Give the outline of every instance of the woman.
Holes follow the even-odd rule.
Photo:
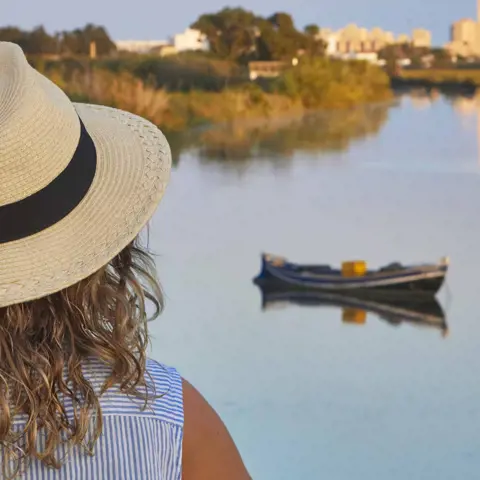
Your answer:
[[[223,423],[201,395],[173,369],[165,367],[145,357],[148,343],[146,301],[152,301],[159,314],[162,294],[154,276],[154,263],[138,241],[138,235],[154,212],[164,192],[172,159],[167,141],[156,127],[135,115],[106,107],[72,104],[61,90],[29,66],[21,49],[13,44],[0,42],[0,442],[2,453],[2,478],[55,479],[213,479],[241,480],[249,477],[238,452]]]

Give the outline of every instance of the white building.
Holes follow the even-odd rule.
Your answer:
[[[326,44],[326,48],[325,52],[327,56],[334,56],[337,52],[338,40],[338,36],[335,34],[328,34],[324,40]]]
[[[115,43],[119,51],[124,51],[133,53],[144,54],[150,53],[154,51],[159,51],[163,49],[167,49],[178,52],[193,50],[209,50],[209,43],[205,35],[198,30],[188,28],[182,33],[174,35],[171,41],[163,40],[124,40],[116,41]]]
[[[347,53],[339,54],[337,53],[331,56],[344,60],[363,61],[368,62],[374,64],[381,65],[382,63],[378,56],[377,52],[351,52]]]
[[[203,33],[198,30],[188,28],[182,33],[174,35],[172,43],[178,52],[193,50],[200,50],[205,51],[209,50],[209,43],[206,37]]]
[[[115,43],[119,51],[125,51],[135,53],[143,53],[143,54],[151,52],[153,49],[169,45],[169,42],[165,40],[123,40],[121,41],[116,41]]]

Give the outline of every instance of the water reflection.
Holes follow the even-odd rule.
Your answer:
[[[198,158],[199,140],[175,148],[183,154],[162,207],[157,213],[151,229],[151,246],[156,253],[167,304],[165,315],[151,325],[153,358],[178,367],[182,375],[198,385],[225,420],[255,480],[316,479],[355,480],[470,480],[478,478],[480,442],[478,365],[480,346],[480,313],[478,308],[480,224],[477,220],[480,200],[480,169],[477,165],[477,117],[462,116],[453,110],[453,100],[441,97],[435,100],[400,97],[400,106],[387,109],[388,121],[366,141],[352,140],[347,152],[325,154],[322,150],[296,154],[284,160],[289,169],[276,170],[281,158],[227,162],[220,157],[217,161]],[[287,300],[289,308],[267,313],[260,309],[260,294],[249,281],[258,268],[258,255],[266,248],[306,262],[319,257],[336,264],[346,257],[365,258],[377,266],[399,257],[418,262],[448,254],[453,262],[447,285],[455,300],[448,304],[448,291],[442,293],[447,320],[441,311],[409,305],[349,305],[340,305],[297,307]],[[368,314],[366,326],[346,326],[341,320],[363,322],[359,309]],[[454,333],[445,341],[441,337],[448,325]],[[247,170],[243,177],[237,175],[239,167]]]
[[[395,104],[389,103],[372,106],[365,106],[337,112],[312,113],[299,118],[283,118],[233,123],[225,125],[168,135],[175,162],[179,163],[182,153],[191,150],[204,162],[248,161],[254,159],[265,159],[273,161],[279,157],[290,158],[299,153],[337,152],[347,150],[354,141],[365,139],[378,134],[388,118],[388,112]]]
[[[432,296],[396,295],[387,296],[373,295],[365,296],[350,294],[332,293],[315,290],[298,290],[278,289],[266,287],[259,287],[261,292],[262,310],[266,311],[292,305],[307,307],[336,307],[342,310],[342,322],[349,324],[365,324],[367,319],[367,313],[371,313],[395,327],[405,323],[417,326],[439,329],[445,338],[448,334],[448,328],[444,311],[438,301]]]
[[[473,120],[475,123],[474,127],[476,131],[477,143],[477,162],[480,167],[480,92],[472,96],[458,96],[451,99],[453,109],[464,121],[463,125],[468,129],[471,125],[469,121]]]
[[[431,107],[433,103],[440,99],[440,94],[435,90],[430,91],[422,90],[414,90],[409,93],[408,97],[409,97],[411,103],[415,110],[425,110]]]

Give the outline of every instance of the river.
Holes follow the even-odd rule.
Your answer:
[[[475,303],[480,291],[480,103],[472,99],[417,96],[404,96],[394,104],[313,116],[302,121],[280,120],[263,125],[223,128],[171,139],[176,161],[169,190],[151,225],[150,244],[158,255],[158,270],[166,295],[166,312],[151,325],[153,357],[173,366],[200,389],[226,422],[254,479],[265,480],[323,479],[334,480],[475,480],[480,470],[480,312]],[[341,308],[285,304],[282,308],[262,309],[261,294],[251,280],[259,272],[261,251],[273,252],[299,262],[339,264],[342,260],[362,258],[374,267],[397,260],[405,263],[434,262],[446,254],[452,259],[447,284],[437,297],[445,313],[445,325],[392,324],[369,312],[365,322],[347,322]]]

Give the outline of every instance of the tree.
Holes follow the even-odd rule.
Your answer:
[[[92,24],[88,24],[82,29],[76,29],[70,32],[61,32],[61,45],[62,53],[77,55],[88,55],[90,48],[90,42],[96,42],[97,55],[106,55],[110,54],[116,50],[116,46],[110,38],[105,28],[101,26],[97,26]]]
[[[257,51],[259,59],[264,60],[283,60],[286,58],[290,58],[297,55],[298,45],[292,43],[291,39],[281,35],[276,27],[271,21],[261,19],[260,24],[260,28],[261,34],[257,42]]]
[[[57,38],[48,34],[45,30],[43,26],[39,26],[30,31],[23,31],[16,27],[7,27],[0,29],[0,41],[5,41],[18,44],[27,54],[48,54],[55,53],[57,49]]]
[[[256,21],[257,17],[251,12],[238,8],[226,8],[214,14],[205,14],[199,17],[197,21],[192,24],[192,28],[196,28],[206,35],[212,52],[222,58],[239,59],[255,51],[257,30],[256,27]]]
[[[264,32],[266,37],[267,47],[270,51],[271,58],[278,60],[288,59],[298,55],[300,51],[306,49],[306,38],[304,34],[296,30],[292,17],[288,14],[283,12],[278,12],[268,18],[268,22],[272,25],[273,29],[266,27]]]
[[[26,38],[23,47],[25,51],[31,54],[52,54],[56,53],[57,49],[57,41],[55,37],[48,34],[45,30],[43,26],[38,26],[26,35]]]
[[[433,54],[434,61],[433,63],[435,67],[448,67],[452,65],[452,57],[450,53],[445,49],[441,48],[433,48],[431,51],[432,56]]]
[[[0,29],[0,41],[6,42],[10,42],[15,43],[20,45],[25,42],[27,33],[23,31],[16,27],[11,26],[7,26]]]
[[[78,31],[64,31],[59,34],[60,36],[60,46],[62,54],[74,55],[78,55],[82,53],[82,43]]]
[[[353,105],[370,101],[384,96],[388,98],[390,91],[390,84],[388,76],[378,67],[366,62],[348,62],[323,58],[301,58],[298,66],[287,69],[277,80],[276,85],[278,91],[302,102],[307,108],[330,107]]]
[[[325,51],[325,42],[313,35],[301,32],[296,29],[290,15],[280,12],[269,17],[268,21],[263,23],[262,34],[260,41],[262,50],[265,56],[272,60],[288,60],[294,57],[306,54],[312,56],[323,56]]]
[[[320,31],[320,28],[315,24],[309,24],[304,27],[304,33],[309,36],[311,37],[315,37],[319,35]]]
[[[296,29],[291,15],[284,12],[277,12],[267,18],[261,17],[240,8],[226,8],[216,13],[202,15],[192,26],[206,35],[209,42],[212,53],[220,57],[242,62],[253,60],[289,60],[303,53],[314,55],[323,55],[324,49],[324,42],[311,35],[301,32]]]
[[[23,31],[15,27],[7,27],[0,29],[0,41],[7,41],[16,43],[28,54],[53,54],[58,53],[78,55],[85,55],[89,53],[90,46],[90,42],[95,41],[98,55],[107,55],[116,50],[116,46],[110,38],[104,27],[88,24],[82,29],[78,29],[57,33],[53,35],[48,34],[43,26],[39,26],[30,31]]]
[[[283,31],[284,33],[289,32],[297,32],[296,28],[295,28],[293,19],[291,15],[287,13],[283,12],[278,12],[271,15],[267,20],[279,30]]]
[[[398,44],[387,46],[379,51],[379,58],[386,60],[387,64],[387,69],[390,73],[394,73],[397,70],[395,65],[399,59],[410,59],[413,67],[423,67],[426,62],[436,67],[450,67],[452,62],[449,52],[447,50],[440,48],[416,47],[410,44]]]

